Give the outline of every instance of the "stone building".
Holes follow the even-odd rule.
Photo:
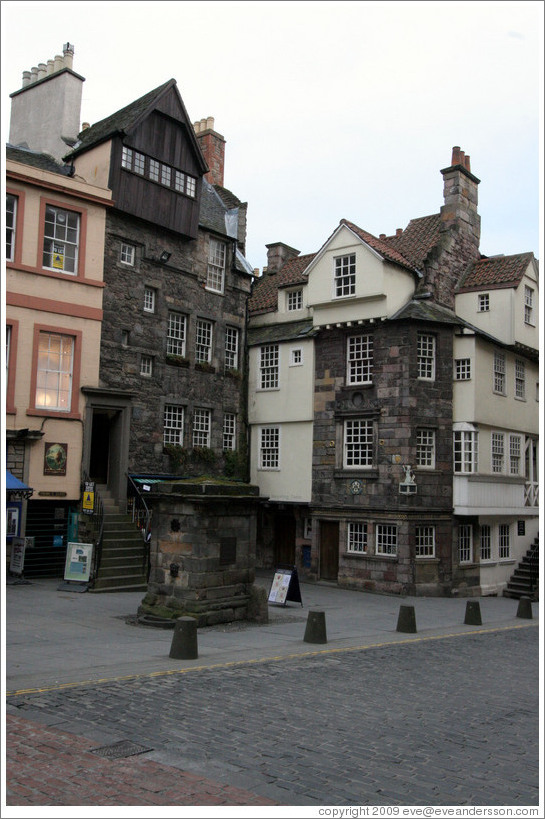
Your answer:
[[[537,534],[537,504],[527,505],[522,488],[527,481],[520,457],[517,474],[502,479],[520,490],[511,504],[509,521],[496,519],[497,532],[504,532],[503,550],[488,558],[486,579],[476,549],[468,557],[459,533],[466,537],[467,518],[460,523],[456,513],[469,514],[469,509],[455,508],[458,426],[468,420],[454,394],[461,387],[453,372],[462,336],[478,332],[478,317],[470,324],[456,310],[462,283],[473,285],[472,273],[483,264],[479,250],[480,218],[477,212],[478,179],[471,172],[469,158],[455,146],[450,166],[442,170],[445,202],[437,215],[415,219],[393,236],[373,236],[345,218],[316,254],[300,257],[298,251],[280,243],[268,246],[269,268],[255,284],[249,307],[249,419],[251,430],[251,478],[268,498],[259,521],[258,558],[265,567],[281,562],[297,564],[304,576],[332,581],[349,588],[408,594],[496,593],[506,587],[506,576]],[[513,405],[504,405],[494,424],[513,433],[522,449],[524,436],[535,446],[538,408],[533,401],[512,421]],[[536,376],[537,336],[525,329],[512,352],[525,361],[529,379]],[[538,287],[535,263],[527,258],[527,265],[506,284],[522,292],[524,270],[527,287]],[[499,300],[487,342],[502,346],[502,326],[508,317]],[[532,521],[523,537],[516,536],[518,518]],[[486,366],[480,346],[473,364],[475,373]],[[486,284],[497,291],[501,281],[493,276]],[[505,548],[505,527],[509,527],[510,549]],[[481,472],[490,467],[482,455]],[[498,266],[487,265],[490,273],[498,272]]]

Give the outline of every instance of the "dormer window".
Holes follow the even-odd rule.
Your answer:
[[[295,311],[303,309],[303,293],[302,289],[298,289],[287,293],[287,311]]]
[[[355,294],[356,266],[356,257],[354,253],[346,256],[338,257],[335,260],[334,287],[334,294],[336,298],[350,296]]]
[[[489,311],[490,307],[489,294],[487,293],[483,293],[478,295],[478,312],[485,312]]]

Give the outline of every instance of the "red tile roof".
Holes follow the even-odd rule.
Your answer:
[[[340,223],[345,225],[382,256],[388,260],[407,268],[413,272],[419,272],[414,263],[412,262],[387,240],[378,238],[345,219],[342,219]]]
[[[483,258],[473,264],[460,282],[457,292],[464,292],[485,287],[517,287],[534,257],[532,251],[515,255]]]
[[[431,249],[438,243],[441,223],[440,214],[434,214],[429,216],[412,219],[401,234],[385,238],[385,242],[400,253],[417,267],[421,269]]]
[[[317,254],[308,254],[293,258],[284,265],[278,273],[265,273],[254,281],[252,292],[248,305],[250,313],[260,313],[273,311],[277,309],[277,293],[279,288],[299,284],[306,284],[307,278],[302,274]]]

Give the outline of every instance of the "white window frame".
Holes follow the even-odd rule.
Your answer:
[[[259,446],[258,469],[262,471],[279,471],[280,467],[280,428],[277,424],[260,427],[259,434]]]
[[[518,400],[526,400],[526,373],[525,362],[521,359],[515,359],[515,398]]]
[[[123,168],[130,170],[132,170],[133,166],[133,150],[124,145],[122,148],[122,156],[121,163]]]
[[[492,432],[491,437],[491,469],[492,473],[497,474],[505,473],[505,436],[503,432]]]
[[[184,440],[184,432],[185,410],[183,406],[172,404],[166,404],[164,408],[163,433],[163,445],[174,445],[183,446]]]
[[[498,524],[498,557],[499,561],[507,560],[511,560],[511,533],[509,524]]]
[[[354,554],[366,554],[368,550],[368,524],[365,522],[349,521],[347,525],[347,534],[346,547],[347,553]]]
[[[295,311],[299,311],[303,309],[303,292],[302,288],[298,288],[300,289],[288,291],[286,295],[287,303],[287,311],[290,312]]]
[[[185,191],[186,195],[192,198],[196,198],[196,186],[197,180],[193,177],[187,174],[186,173],[186,178]]]
[[[146,354],[142,354],[140,362],[140,376],[147,378],[151,378],[153,375],[153,356]]]
[[[343,468],[348,469],[369,469],[373,468],[374,454],[374,423],[372,419],[362,418],[348,419],[344,420],[343,449]]]
[[[232,451],[236,449],[236,415],[233,413],[224,413],[223,422],[223,451]]]
[[[463,358],[461,359],[455,359],[455,367],[454,378],[459,381],[471,379],[471,358]]]
[[[375,524],[375,554],[377,555],[394,557],[397,556],[398,544],[398,526],[395,524]]]
[[[480,528],[480,562],[490,562],[493,560],[492,543],[492,528],[490,524],[482,524]]]
[[[415,554],[416,558],[435,558],[436,528],[434,525],[417,525],[415,528]]]
[[[206,363],[210,364],[212,360],[213,334],[213,323],[204,319],[197,319],[196,324],[195,349],[195,363]]]
[[[120,251],[120,262],[128,266],[134,267],[136,250],[135,246],[129,243],[121,242]]]
[[[81,216],[78,212],[46,203],[45,209],[42,263],[44,269],[76,276],[78,272]]]
[[[493,368],[493,392],[496,394],[506,396],[506,355],[502,352],[494,351]]]
[[[6,261],[14,261],[15,255],[17,224],[17,219],[18,197],[8,192],[6,195]]]
[[[180,313],[173,311],[169,311],[168,316],[167,330],[166,349],[167,355],[186,356],[186,335],[187,317]]]
[[[144,295],[143,308],[144,312],[155,313],[155,307],[156,293],[154,288],[146,287],[144,289]]]
[[[533,316],[534,316],[533,302],[534,290],[526,285],[525,284],[524,293],[524,323],[533,326],[534,324]]]
[[[351,297],[355,295],[356,289],[356,254],[352,253],[334,258],[334,280],[333,297],[337,299]]]
[[[211,424],[211,410],[203,408],[195,408],[193,416],[193,421],[192,444],[193,448],[199,447],[210,448]]]
[[[261,345],[259,353],[259,389],[263,391],[279,389],[279,379],[280,351],[278,343],[269,345]]]
[[[73,370],[75,354],[75,337],[65,334],[40,330],[38,342],[38,357],[36,379],[35,408],[58,412],[70,412],[72,408],[72,396]]]
[[[509,434],[509,474],[514,475],[521,475],[522,465],[523,461],[522,436],[517,434]]]
[[[225,370],[237,370],[239,363],[239,341],[240,333],[239,329],[231,326],[227,326],[225,332],[225,348],[224,352],[225,360]]]
[[[471,524],[460,524],[458,528],[458,560],[461,565],[473,563],[473,528]]]
[[[290,360],[289,367],[302,366],[303,364],[303,351],[301,347],[290,348]]]
[[[347,336],[346,354],[347,358],[346,371],[346,381],[347,385],[352,385],[371,384],[373,371],[373,336],[370,334],[360,334]]]
[[[143,176],[145,175],[146,163],[146,159],[145,155],[140,152],[134,151],[133,158],[132,167],[131,169],[137,174]]]
[[[478,312],[488,312],[490,309],[490,297],[489,293],[479,293],[478,296]]]
[[[453,468],[455,474],[471,474],[478,472],[478,431],[470,429],[454,429],[453,434]]]
[[[227,252],[226,244],[211,237],[209,244],[209,251],[207,269],[206,289],[221,294],[224,292],[225,280],[226,256]]]
[[[435,430],[427,428],[419,428],[416,434],[416,459],[415,464],[417,468],[424,469],[435,469],[436,459],[436,434]]]
[[[433,334],[421,333],[419,332],[417,338],[417,354],[418,376],[418,380],[434,381],[436,376],[436,338]]]

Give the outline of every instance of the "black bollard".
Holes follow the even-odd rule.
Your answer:
[[[198,657],[197,634],[197,625],[196,621],[193,617],[185,616],[177,619],[175,626],[169,657],[173,659],[195,659]]]
[[[464,624],[469,625],[482,625],[482,622],[480,609],[480,605],[479,601],[467,601],[466,606],[466,612],[465,617]]]
[[[397,631],[407,633],[415,633],[417,632],[414,606],[402,605],[401,604],[399,612],[397,626]]]
[[[529,597],[520,597],[516,617],[528,619],[533,619],[533,615],[532,610],[531,601]]]
[[[322,644],[327,643],[325,615],[325,611],[309,611],[307,621],[304,637],[304,641],[310,643],[317,643]]]

